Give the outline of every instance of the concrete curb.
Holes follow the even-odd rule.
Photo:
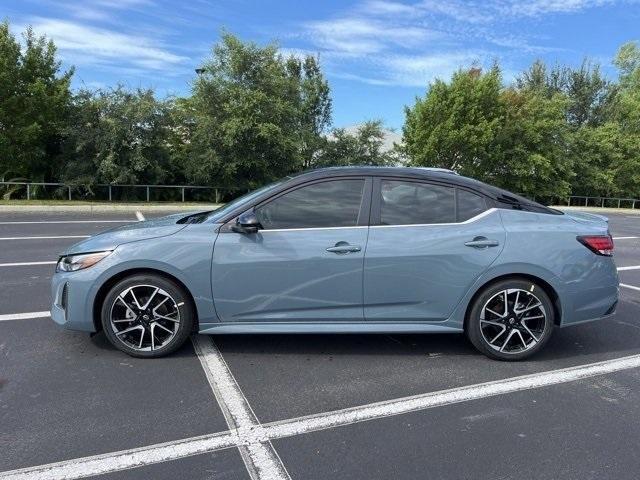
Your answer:
[[[125,204],[85,204],[81,205],[0,205],[0,212],[13,212],[17,213],[32,212],[80,212],[97,213],[120,212],[134,212],[139,211],[143,212],[170,211],[199,211],[212,210],[221,206],[223,204],[188,204],[184,205],[170,204],[165,205]]]

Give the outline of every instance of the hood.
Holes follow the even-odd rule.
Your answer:
[[[177,223],[182,219],[197,212],[182,212],[184,213],[175,214],[150,220],[128,224],[108,230],[81,241],[69,247],[60,254],[64,255],[109,250],[113,250],[118,246],[127,243],[166,236],[174,234],[186,227],[187,223]]]

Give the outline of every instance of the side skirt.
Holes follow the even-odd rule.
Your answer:
[[[464,329],[445,326],[441,324],[408,322],[403,323],[389,322],[362,322],[356,323],[334,322],[312,323],[272,322],[243,322],[229,323],[201,324],[199,334],[242,334],[261,333],[270,334],[274,333],[299,334],[346,333],[461,333]]]

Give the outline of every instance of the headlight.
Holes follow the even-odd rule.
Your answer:
[[[101,252],[95,252],[83,254],[71,255],[61,257],[58,262],[56,268],[56,272],[66,272],[75,271],[91,267],[113,252],[109,251],[103,251]]]

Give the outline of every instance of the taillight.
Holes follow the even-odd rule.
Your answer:
[[[601,236],[578,236],[577,240],[598,255],[611,256],[613,255],[614,245],[612,237],[609,235],[603,235]]]

